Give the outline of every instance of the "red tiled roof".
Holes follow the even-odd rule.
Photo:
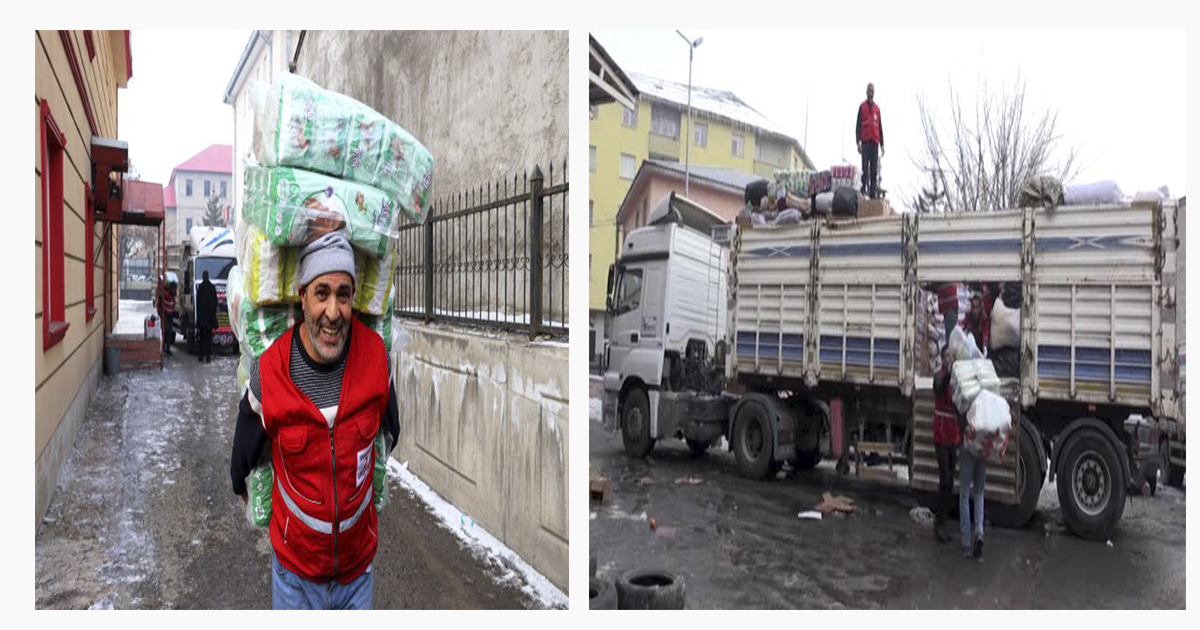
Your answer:
[[[214,144],[205,149],[174,168],[168,184],[168,188],[172,187],[177,172],[182,171],[220,173],[233,174],[233,146],[223,144]]]
[[[126,180],[124,191],[122,208],[126,211],[133,209],[141,209],[146,211],[147,216],[163,216],[164,201],[163,188],[161,184],[136,180]]]

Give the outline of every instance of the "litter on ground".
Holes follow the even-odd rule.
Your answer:
[[[818,511],[812,510],[807,511],[803,511],[798,513],[798,518],[802,520],[815,520],[819,521],[822,520],[822,513]]]

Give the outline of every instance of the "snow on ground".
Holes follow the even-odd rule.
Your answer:
[[[567,608],[569,604],[568,596],[500,541],[443,498],[408,470],[407,462],[402,463],[390,456],[387,464],[388,476],[394,479],[425,502],[431,512],[440,520],[442,525],[470,547],[475,552],[485,555],[487,559],[505,572],[497,581],[503,583],[515,579],[518,572],[525,583],[521,585],[521,590],[547,608]]]
[[[589,420],[598,422],[601,421],[602,415],[602,401],[597,398],[589,398]]]
[[[118,319],[114,328],[114,334],[129,334],[140,335],[144,333],[144,317],[156,313],[152,302],[147,300],[129,300],[121,299],[119,303]]]

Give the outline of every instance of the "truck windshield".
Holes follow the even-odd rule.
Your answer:
[[[230,271],[236,264],[236,258],[231,258],[206,257],[195,259],[195,276],[194,281],[199,282],[203,280],[203,273],[207,270],[211,281],[222,280],[226,280]]]
[[[623,269],[618,279],[617,294],[614,313],[621,314],[635,309],[640,305],[643,269]]]

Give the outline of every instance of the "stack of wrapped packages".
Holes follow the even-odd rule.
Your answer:
[[[963,438],[964,447],[974,455],[992,463],[1000,463],[1006,450],[1011,427],[1011,417],[1009,405],[1000,394],[1001,382],[994,369],[991,361],[983,358],[971,335],[966,334],[961,327],[956,326],[952,331],[949,342],[950,353],[954,358],[952,373],[953,401],[959,412],[967,415],[966,429]]]
[[[228,284],[229,315],[242,352],[237,375],[240,392],[244,392],[252,363],[300,319],[299,255],[303,247],[326,233],[342,230],[354,249],[356,272],[354,316],[381,336],[390,357],[393,344],[393,255],[401,220],[423,223],[428,213],[434,157],[406,130],[354,99],[323,89],[305,78],[287,74],[269,87],[252,86],[255,103],[254,158],[245,165],[245,199],[234,230],[238,265],[230,273]],[[268,458],[250,474],[247,516],[254,525],[265,526],[269,523],[273,472]],[[375,499],[377,509],[387,500],[384,431],[376,438]]]

